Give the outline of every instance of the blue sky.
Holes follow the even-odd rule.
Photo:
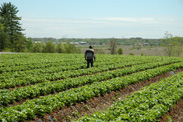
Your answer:
[[[179,36],[183,37],[183,0],[0,0],[0,5],[4,2],[10,2],[16,6],[19,11],[18,16],[22,17],[21,23],[25,31],[27,37],[49,37],[60,38],[64,37],[69,38],[113,38],[111,37],[120,38],[140,37],[145,38],[163,38],[166,31],[170,33],[174,36]]]

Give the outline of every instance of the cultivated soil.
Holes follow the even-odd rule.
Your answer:
[[[142,82],[130,85],[127,87],[123,89],[106,94],[102,96],[96,97],[92,99],[86,101],[80,102],[82,103],[77,103],[74,105],[67,107],[65,107],[59,110],[57,110],[40,118],[37,117],[35,120],[31,120],[28,122],[62,122],[66,121],[68,122],[81,117],[86,114],[90,115],[94,113],[96,111],[104,111],[115,102],[119,100],[121,100],[128,95],[132,94],[134,92],[139,90],[145,86],[147,86],[152,83],[158,82],[163,78],[165,78],[171,76],[171,73],[169,72],[155,77],[148,80],[142,81]],[[172,111],[168,112],[167,115],[172,114],[171,116],[173,115],[177,117],[173,117],[172,117],[172,121],[175,118],[177,122],[183,122],[183,100],[182,100],[174,107],[173,107]],[[163,115],[162,119],[160,119],[161,122],[165,122],[167,121],[166,116],[164,117]],[[180,69],[176,71],[176,73],[179,72],[183,71],[183,69]],[[174,111],[175,109],[175,113]]]
[[[167,111],[166,115],[162,116],[159,120],[161,122],[167,122],[172,120],[174,122],[183,122],[183,97],[176,105],[172,107],[172,108],[168,113]]]

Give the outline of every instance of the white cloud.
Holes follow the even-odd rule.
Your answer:
[[[58,18],[60,19],[52,18],[22,18],[22,20],[23,28],[27,30],[24,32],[28,35],[25,36],[36,37],[51,37],[60,38],[66,35],[69,37],[78,37],[87,38],[94,37],[98,38],[119,37],[123,37],[140,36],[148,38],[160,38],[164,36],[165,31],[169,31],[170,33],[174,33],[174,32],[178,34],[183,33],[181,29],[183,25],[181,20],[178,20],[166,18],[134,18],[114,17],[105,17],[101,18]]]
[[[124,22],[122,21],[129,22],[148,22],[146,21],[151,22],[155,22],[155,18],[130,18],[116,17],[106,17],[102,18],[94,18],[94,20],[98,20],[107,21],[121,21]]]

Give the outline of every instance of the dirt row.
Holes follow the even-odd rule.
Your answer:
[[[12,103],[13,104],[8,104],[7,107],[19,105],[23,103],[28,100],[28,101],[32,99],[28,98],[27,99]],[[31,84],[29,85],[24,86],[20,86],[13,88],[9,88],[10,90],[14,90],[16,88],[24,87],[31,86],[35,85],[35,84]],[[130,73],[122,76],[120,77],[124,77],[131,74],[136,73],[136,72],[132,72],[134,73]],[[52,93],[44,95],[45,96],[57,94],[60,92],[57,93]],[[111,69],[107,71],[109,71],[120,69],[124,69],[122,68],[118,68],[116,69]],[[104,72],[107,72],[105,71],[101,71],[103,72],[97,72],[93,74],[92,75]],[[38,97],[34,97],[33,99],[37,99],[41,97],[42,96],[36,96]],[[87,76],[91,76],[89,75],[82,75],[80,76],[77,77]],[[81,86],[73,87],[74,88],[80,87],[83,86],[82,84]],[[107,79],[106,80],[102,80],[102,81],[106,81],[111,79]],[[61,81],[65,79],[63,79],[58,80]],[[59,91],[61,92],[65,91],[64,89],[63,91]],[[137,71],[137,72],[141,72],[142,71]],[[74,77],[72,78],[77,78],[75,77]],[[40,83],[35,83],[38,84]],[[69,90],[68,88],[67,90]]]
[[[164,115],[158,120],[161,122],[166,122],[170,121],[177,122],[183,122],[183,97],[177,104],[173,106],[171,110]]]
[[[32,100],[29,98],[27,98],[27,99],[16,102],[15,102],[12,104],[7,105],[8,107],[13,106],[19,105],[23,103],[28,100]],[[19,88],[23,87],[32,86],[36,84],[29,84],[31,85],[19,86],[18,86],[14,88],[9,88],[10,90],[14,90],[15,88]],[[92,74],[92,75],[101,73],[106,72],[106,71],[101,71],[103,72],[97,72]],[[111,71],[119,69],[124,69],[122,68],[116,68],[118,69],[114,69],[106,70],[109,71]],[[43,96],[45,96],[57,94],[59,93],[52,93],[54,94],[51,93]],[[85,74],[87,75],[82,75],[76,77],[91,76],[89,75]],[[129,73],[129,74],[121,76],[122,77],[124,77],[128,75],[132,74],[134,73]],[[32,99],[37,99],[41,97],[42,96],[38,96]],[[59,80],[54,80],[57,81],[61,81],[66,79],[61,79]],[[82,84],[81,86],[73,87],[71,88],[75,88],[83,86]],[[102,81],[106,81],[111,79],[107,79],[106,80],[102,80]],[[64,89],[63,91],[59,91],[61,92],[65,91]],[[70,77],[73,78],[77,78],[75,77]],[[141,71],[136,71],[139,72]],[[38,84],[40,83],[35,83]],[[54,82],[53,80],[52,82]],[[101,82],[100,80],[99,82]],[[68,88],[67,90],[69,90]]]
[[[41,118],[35,118],[35,120],[27,121],[30,122],[62,122],[66,121],[68,122],[81,117],[86,114],[90,115],[94,113],[96,111],[103,111],[105,110],[115,102],[123,99],[128,95],[132,94],[134,92],[139,90],[145,86],[147,86],[152,83],[158,82],[163,78],[164,78],[168,77],[172,75],[172,72],[169,72],[155,77],[148,80],[142,81],[142,82],[130,85],[127,87],[123,89],[116,91],[114,91],[108,94],[106,94],[102,96],[96,97],[86,101],[80,103],[76,103],[75,105],[67,107],[65,107],[59,110],[57,110],[51,113],[46,115]],[[180,69],[175,72],[176,73],[183,71],[183,69]],[[183,101],[182,99],[182,104],[179,105],[183,107]],[[182,115],[183,111],[182,113],[177,112]],[[166,122],[164,121],[162,120],[162,122]]]

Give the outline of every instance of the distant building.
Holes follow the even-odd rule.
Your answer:
[[[144,46],[148,46],[149,44],[148,43],[144,43]]]
[[[143,44],[142,43],[138,43],[138,46],[143,46]]]
[[[80,45],[79,44],[79,42],[70,42],[70,44]]]
[[[61,44],[68,44],[65,42],[61,42]]]
[[[142,37],[131,37],[131,39],[142,39]]]
[[[92,45],[102,45],[102,43],[95,43]]]
[[[156,42],[156,43],[153,44],[156,46],[158,46],[160,44]]]
[[[87,45],[87,42],[80,42],[80,45]]]
[[[57,42],[53,42],[55,44],[59,44]]]
[[[41,41],[36,41],[33,43],[41,43]]]

